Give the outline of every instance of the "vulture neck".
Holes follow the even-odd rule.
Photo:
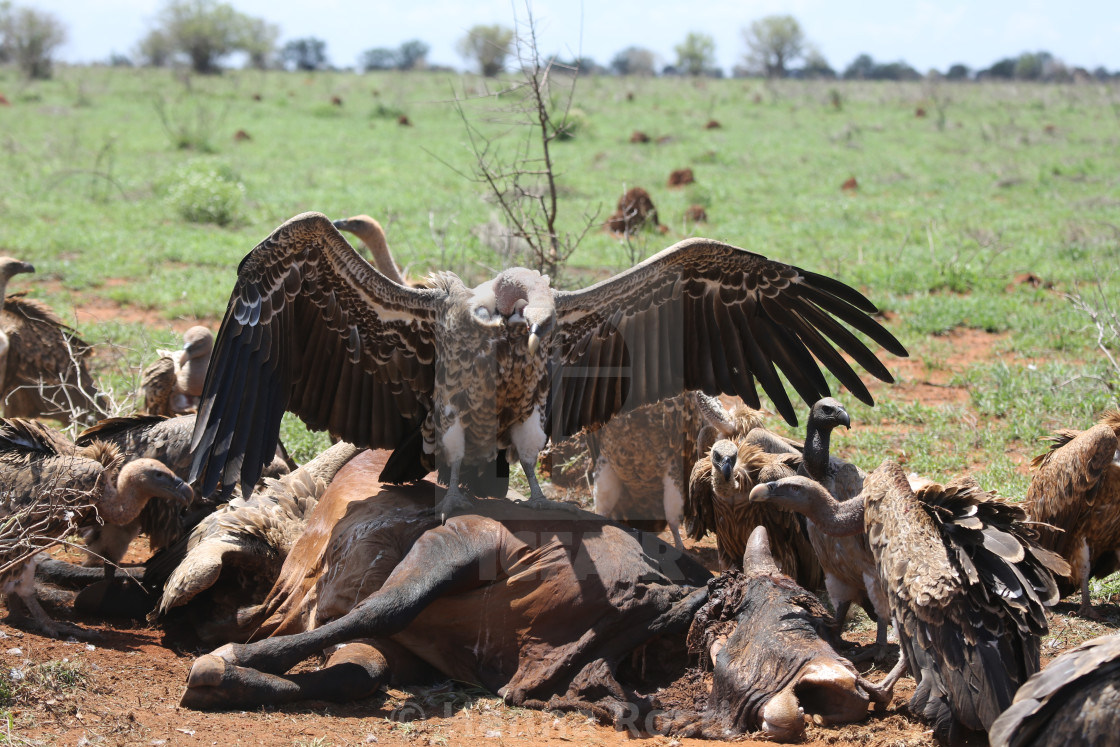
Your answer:
[[[385,234],[379,223],[372,221],[362,224],[356,233],[370,252],[373,259],[374,266],[386,277],[400,285],[405,285],[406,283],[389,250]]]
[[[303,470],[314,480],[321,480],[328,484],[333,480],[337,472],[354,456],[362,450],[346,441],[340,441],[297,470]]]
[[[803,488],[809,493],[805,514],[823,532],[832,536],[850,536],[862,533],[864,529],[865,502],[862,494],[842,502],[837,502],[830,492],[818,483]]]
[[[815,480],[822,483],[828,478],[828,473],[830,453],[830,442],[831,428],[823,428],[811,418],[806,426],[806,436],[803,455],[806,472]]]

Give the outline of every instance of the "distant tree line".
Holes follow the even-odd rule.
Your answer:
[[[147,32],[138,42],[131,58],[114,52],[109,64],[159,66],[186,65],[199,74],[219,73],[232,55],[241,54],[249,68],[279,68],[309,72],[332,68],[325,41],[314,37],[293,38],[280,45],[280,27],[263,19],[245,15],[223,0],[165,0]],[[861,53],[841,71],[833,69],[815,44],[807,39],[798,21],[792,15],[773,15],[755,20],[741,31],[746,50],[741,62],[729,72],[736,77],[860,79],[867,80],[916,80],[930,75],[955,80],[1014,79],[1028,81],[1062,82],[1083,79],[1106,80],[1120,78],[1120,71],[1111,73],[1101,66],[1093,70],[1069,66],[1046,51],[1028,52],[998,60],[986,69],[973,70],[960,62],[943,71],[920,72],[903,60],[883,62]],[[598,75],[640,76],[673,75],[723,77],[724,71],[715,64],[715,40],[711,35],[691,30],[674,49],[675,58],[665,62],[649,49],[632,45],[621,50],[604,66],[587,57],[553,62],[556,72]],[[54,14],[0,0],[0,63],[16,64],[28,78],[50,78],[54,54],[66,39],[66,27]],[[495,76],[507,70],[516,43],[513,29],[496,24],[474,26],[460,39],[456,50],[484,76]],[[429,45],[417,38],[394,47],[374,47],[362,53],[357,62],[362,71],[434,69],[428,64]]]

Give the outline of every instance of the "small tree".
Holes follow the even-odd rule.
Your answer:
[[[656,59],[653,52],[642,47],[631,46],[617,53],[610,63],[610,69],[617,75],[631,75],[650,76],[654,75]]]
[[[306,37],[289,41],[282,48],[281,57],[285,63],[301,71],[313,71],[325,68],[327,64],[326,50],[326,41],[313,37]]]
[[[947,72],[946,77],[949,80],[967,80],[970,76],[971,72],[969,67],[960,63],[952,64]]]
[[[263,70],[272,67],[275,61],[276,47],[280,34],[279,26],[260,18],[245,17],[242,32],[241,48],[248,54],[248,66],[256,69]]]
[[[715,39],[706,33],[690,32],[682,43],[673,48],[677,55],[677,61],[676,65],[678,72],[682,74],[698,76],[714,68],[715,52]]]
[[[399,62],[397,50],[381,47],[367,50],[363,52],[359,59],[359,64],[362,70],[367,72],[375,70],[391,70],[397,68]]]
[[[787,65],[802,56],[805,43],[804,35],[799,23],[792,15],[772,15],[753,21],[748,28],[743,30],[743,37],[748,49],[745,60],[749,68],[764,74],[769,78],[787,76]]]
[[[157,16],[154,27],[140,43],[143,57],[153,61],[159,59],[160,63],[166,63],[172,55],[179,53],[187,57],[193,70],[202,74],[220,73],[219,60],[233,52],[245,48],[246,33],[253,19],[238,12],[231,5],[215,0],[169,0]]]
[[[804,55],[804,64],[800,74],[804,78],[824,78],[833,79],[837,77],[835,70],[830,66],[827,60],[819,50],[815,46],[810,45]]]
[[[9,3],[0,4],[0,45],[4,56],[14,61],[26,77],[33,79],[47,79],[51,77],[53,53],[66,41],[66,29],[60,20],[51,13],[26,7],[13,6]]]
[[[481,74],[487,77],[493,77],[504,70],[506,60],[511,52],[514,35],[513,30],[497,24],[492,25],[476,25],[469,30],[466,36],[459,41],[457,48],[463,58],[477,63]]]
[[[426,65],[426,59],[431,47],[424,42],[419,40],[411,40],[401,44],[397,53],[397,61],[396,68],[403,70],[423,69]]]

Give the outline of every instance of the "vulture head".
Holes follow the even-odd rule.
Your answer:
[[[35,267],[30,263],[7,257],[0,257],[0,299],[2,299],[6,292],[6,286],[11,277],[17,274],[26,273],[35,273]]]
[[[507,326],[523,324],[528,326],[529,336],[528,344],[530,354],[535,355],[540,347],[541,340],[549,335],[555,326],[556,312],[554,299],[548,276],[526,268],[512,268],[502,272],[492,280],[478,286],[473,291],[470,303],[475,318],[483,323],[492,325],[503,324]]]
[[[201,396],[207,369],[214,342],[213,333],[207,328],[203,326],[195,326],[188,329],[183,336],[182,362],[178,369],[176,376],[176,384],[178,389],[188,397],[197,397]]]
[[[690,647],[705,649],[713,664],[713,680],[707,718],[728,733],[743,733],[761,729],[768,737],[777,741],[797,740],[804,735],[806,713],[818,724],[849,723],[866,717],[870,696],[850,662],[840,656],[824,639],[832,619],[818,599],[779,571],[771,553],[766,529],[759,525],[751,534],[744,553],[742,574],[728,571],[709,585],[709,601],[697,616],[689,635]]]
[[[212,332],[205,326],[193,326],[186,331],[183,336],[184,343],[183,348],[188,360],[208,359],[213,348],[214,339]]]
[[[844,406],[837,400],[830,397],[819,399],[812,407],[810,413],[810,421],[816,424],[819,429],[830,431],[840,425],[850,429],[850,417]]]
[[[110,479],[96,505],[99,514],[108,524],[125,525],[135,520],[151,499],[164,499],[177,502],[184,506],[189,506],[194,496],[191,487],[177,476],[163,463],[155,459],[144,458],[133,460],[120,467],[115,483],[111,480],[112,470],[107,475]]]
[[[721,439],[712,445],[710,452],[712,475],[712,481],[716,496],[724,497],[740,489],[735,471],[738,461],[739,446],[732,441],[727,439]]]

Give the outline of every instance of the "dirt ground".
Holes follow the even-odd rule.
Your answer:
[[[381,695],[348,704],[317,702],[246,712],[201,713],[178,707],[192,661],[207,650],[192,645],[154,625],[140,622],[94,619],[74,613],[66,593],[44,600],[52,614],[98,633],[94,641],[56,641],[0,623],[0,713],[0,743],[46,745],[356,745],[439,745],[480,744],[537,746],[552,745],[621,745],[635,739],[650,747],[706,744],[711,742],[605,728],[582,714],[543,712],[505,706],[500,699],[481,690],[450,682],[406,691],[391,689]],[[805,745],[904,747],[934,744],[926,725],[909,717],[905,705],[913,690],[913,680],[903,678],[892,702],[883,712],[871,712],[865,722],[843,727],[808,726]],[[900,382],[894,386],[927,403],[966,401],[968,392],[948,385],[948,370],[988,356],[999,336],[960,330],[951,336],[951,359],[943,369],[928,371],[915,360],[892,361]],[[1104,623],[1091,622],[1075,616],[1076,604],[1066,601],[1052,613],[1051,634],[1043,644],[1043,662],[1091,637],[1114,632],[1120,622],[1120,606],[1103,604]],[[864,617],[850,622],[844,637],[864,645],[874,641],[874,625]],[[699,543],[685,542],[710,568],[715,565],[714,539],[708,538]],[[143,538],[129,551],[125,564],[142,562],[148,555]],[[94,317],[122,316],[123,309],[98,308],[86,310]],[[893,661],[878,668],[861,667],[873,681],[880,679]],[[732,740],[744,744],[764,744],[747,736]],[[73,549],[54,553],[79,561]]]

